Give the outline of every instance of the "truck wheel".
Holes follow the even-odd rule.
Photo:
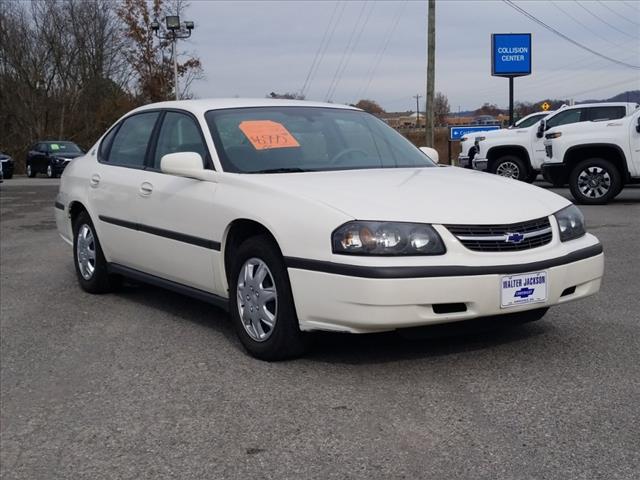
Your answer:
[[[236,253],[230,273],[229,309],[233,325],[242,344],[251,355],[262,360],[273,361],[300,356],[306,350],[307,339],[304,333],[300,331],[287,271],[280,251],[269,237],[262,235],[249,238],[241,244]]]
[[[491,172],[497,175],[522,181],[526,181],[529,175],[529,170],[525,164],[520,158],[512,155],[506,155],[501,157],[494,163]]]
[[[572,194],[577,203],[595,205],[607,203],[622,191],[622,182],[620,173],[616,167],[610,162],[601,158],[592,158],[583,161],[576,165],[569,175],[569,187]]]

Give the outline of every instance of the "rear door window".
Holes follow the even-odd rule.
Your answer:
[[[621,106],[606,106],[602,107],[591,107],[587,109],[588,113],[588,118],[585,120],[598,121],[618,119],[625,116],[626,111],[625,107]]]
[[[107,161],[112,164],[122,166],[138,168],[143,168],[150,138],[159,115],[159,112],[148,112],[134,115],[125,119],[115,135],[109,152]]]

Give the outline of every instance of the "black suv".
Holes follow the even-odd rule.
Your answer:
[[[75,158],[85,153],[75,143],[67,141],[43,141],[35,144],[31,147],[27,155],[26,164],[26,170],[27,176],[33,178],[38,173],[45,173],[50,179],[59,176],[70,161]]]
[[[14,171],[14,160],[7,154],[0,152],[0,160],[1,166],[0,170],[4,179],[11,179],[13,175]]]

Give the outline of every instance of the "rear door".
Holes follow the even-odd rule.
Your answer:
[[[167,154],[181,152],[196,152],[202,157],[204,168],[213,168],[201,128],[195,117],[187,112],[172,110],[165,113],[157,135],[157,142],[149,161],[148,168],[144,171],[141,179],[147,192],[136,199],[136,206],[140,219],[141,236],[145,246],[139,257],[142,271],[185,285],[209,292],[226,295],[221,289],[222,284],[215,274],[214,265],[218,264],[222,232],[215,230],[211,218],[217,214],[214,202],[217,184],[163,173],[160,169],[161,158]]]
[[[90,188],[90,205],[102,247],[109,261],[133,268],[140,268],[140,259],[145,247],[137,226],[139,221],[134,204],[142,193],[140,189],[144,179],[145,160],[149,152],[150,141],[160,115],[158,111],[136,113],[123,120],[105,136],[99,148],[99,158],[88,180]]]

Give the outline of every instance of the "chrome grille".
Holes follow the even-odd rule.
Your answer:
[[[552,238],[552,231],[548,216],[537,219],[513,224],[497,225],[444,225],[466,248],[476,251],[493,252],[527,250],[548,244]]]

